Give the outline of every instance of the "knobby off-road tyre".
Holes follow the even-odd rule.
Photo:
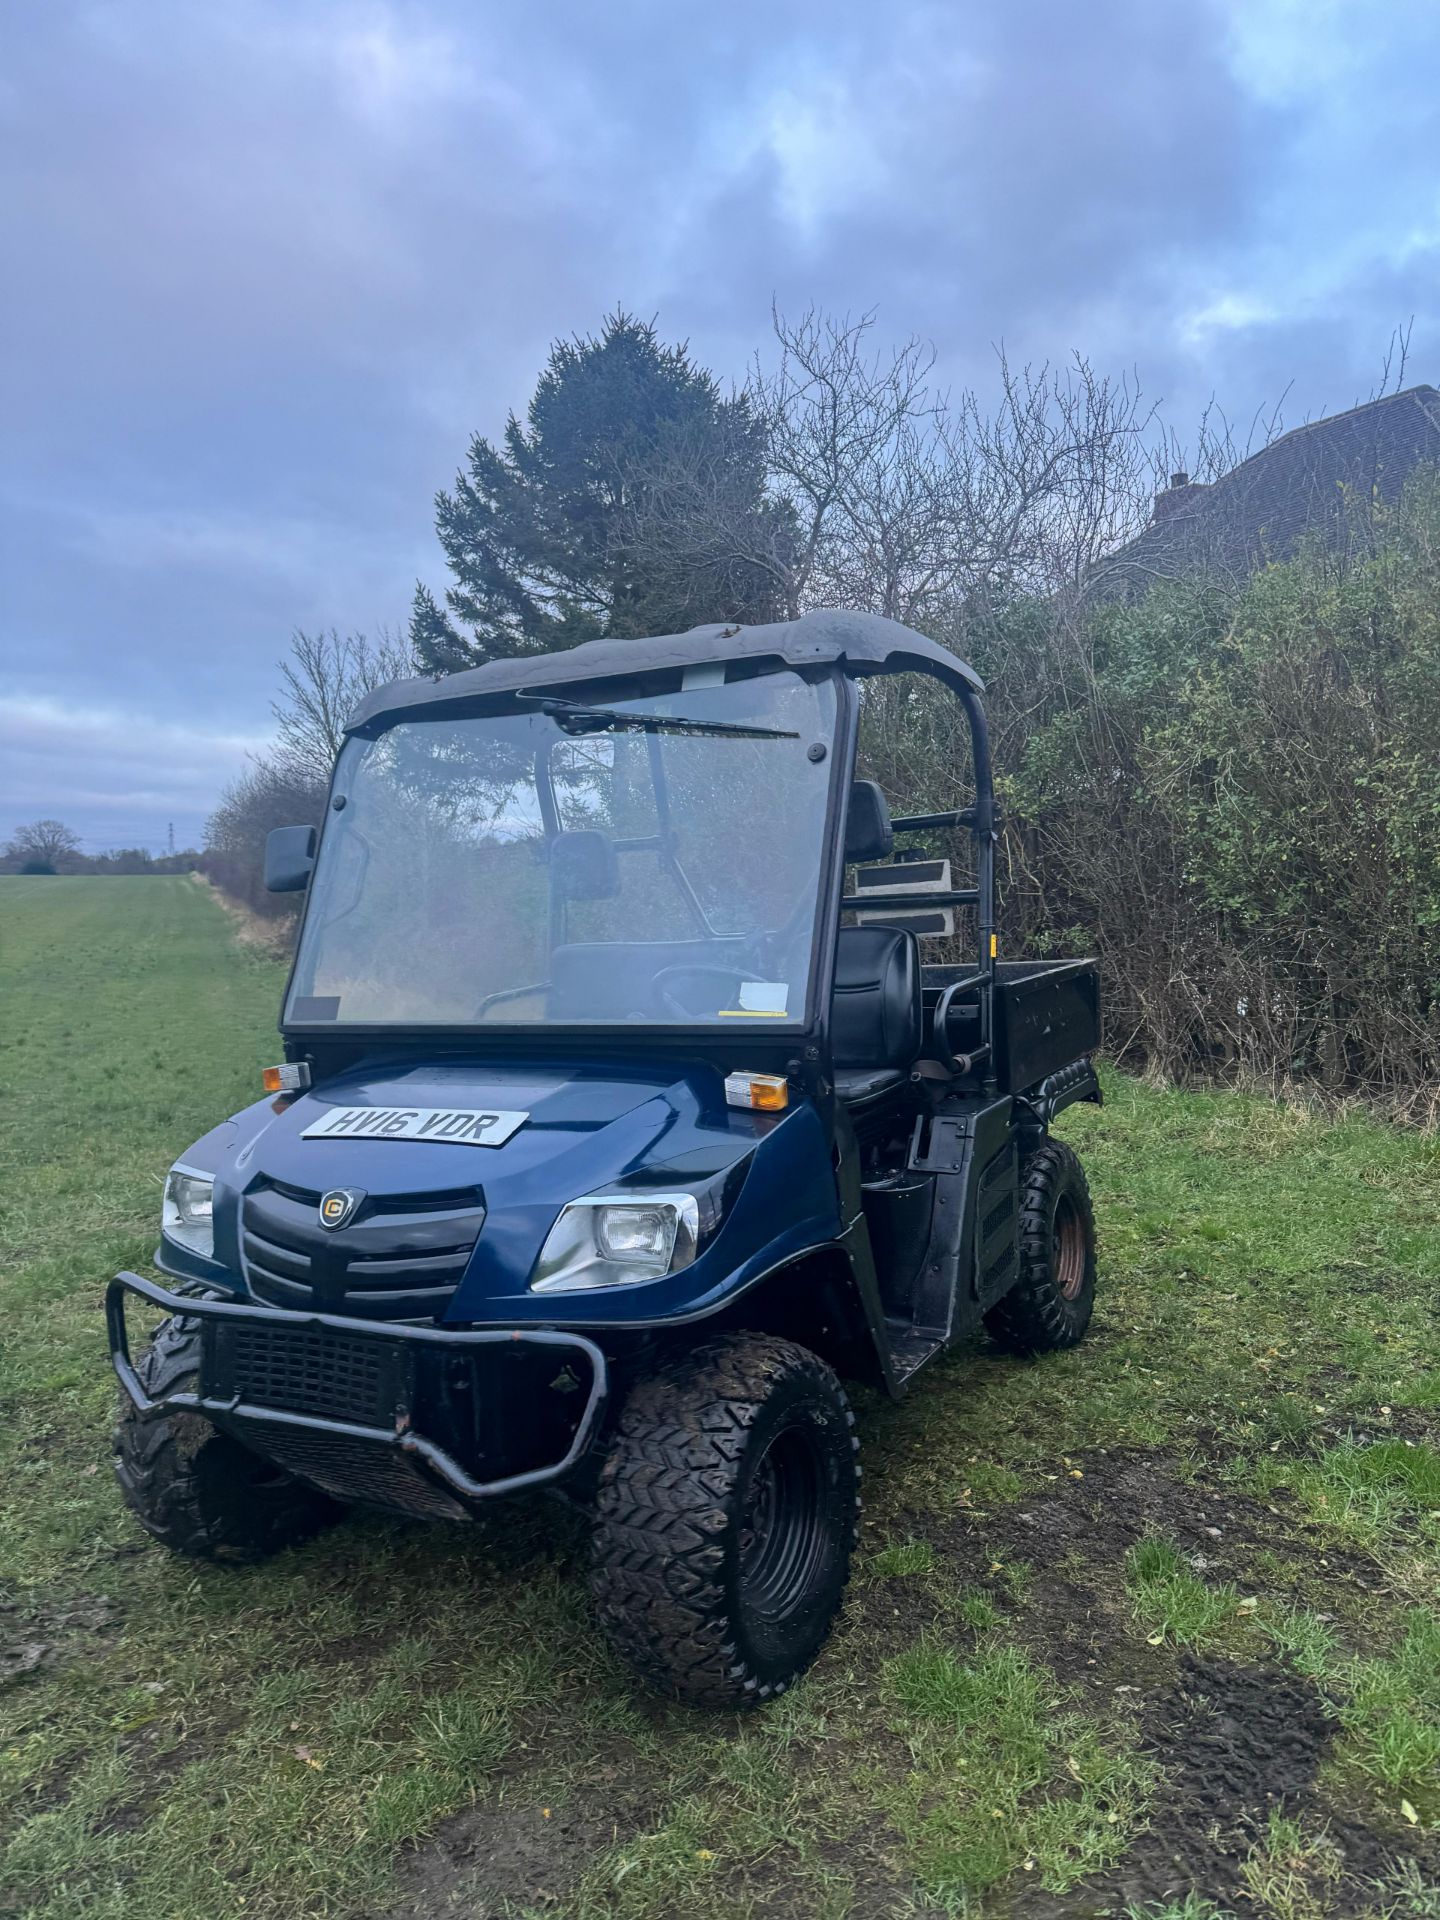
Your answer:
[[[828,1634],[847,1582],[860,1505],[855,1421],[836,1375],[818,1356],[798,1344],[770,1336],[739,1334],[717,1338],[631,1391],[597,1490],[592,1588],[601,1621],[613,1645],[659,1692],[723,1708],[757,1705],[783,1692],[809,1666]]]
[[[338,1518],[343,1508],[270,1464],[197,1414],[178,1411],[142,1416],[124,1396],[114,1438],[115,1471],[124,1499],[142,1526],[169,1549],[190,1557],[239,1564],[255,1561],[308,1538]],[[201,1358],[199,1321],[178,1315],[161,1324],[150,1347],[136,1363],[137,1375],[151,1398],[194,1386]]]
[[[1085,1335],[1093,1310],[1096,1276],[1096,1251],[1093,1209],[1084,1170],[1072,1148],[1058,1141],[1048,1139],[1023,1165],[1020,1172],[1020,1276],[1014,1289],[986,1314],[986,1326],[994,1337],[1017,1352],[1037,1353],[1075,1346]]]

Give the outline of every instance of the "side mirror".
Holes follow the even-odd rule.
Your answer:
[[[264,884],[270,892],[287,892],[303,890],[308,882],[314,862],[317,832],[313,826],[295,825],[270,830],[266,838],[264,869]]]

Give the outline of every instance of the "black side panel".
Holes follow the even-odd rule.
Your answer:
[[[899,1395],[903,1374],[897,1361],[892,1322],[881,1300],[860,1172],[860,1160],[855,1130],[842,1103],[835,1101],[832,1108],[838,1197],[843,1225],[839,1243],[847,1257],[865,1321],[874,1340],[882,1387],[893,1397]]]
[[[1003,1098],[989,1102],[951,1103],[918,1124],[909,1159],[909,1173],[932,1175],[935,1189],[929,1245],[909,1302],[911,1329],[931,1343],[931,1351],[960,1340],[973,1330],[985,1306],[1013,1283],[1018,1257],[1016,1201],[1016,1152],[1011,1129],[1012,1101]]]
[[[982,1312],[1011,1289],[1018,1274],[1018,1218],[1017,1145],[1012,1133],[980,1173],[976,1189],[976,1223],[975,1292],[977,1303]]]
[[[917,1272],[929,1248],[935,1182],[930,1176],[905,1170],[864,1186],[863,1203],[881,1296],[886,1314],[906,1314],[913,1300]]]

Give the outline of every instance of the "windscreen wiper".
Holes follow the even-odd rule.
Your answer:
[[[792,731],[666,715],[638,713],[593,706],[529,690],[518,690],[515,698],[536,703],[540,712],[554,718],[564,733],[579,735],[616,731],[757,739],[798,739],[801,735]]]

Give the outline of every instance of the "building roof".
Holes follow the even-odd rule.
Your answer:
[[[940,644],[893,621],[868,613],[818,609],[794,620],[745,626],[715,623],[660,637],[594,640],[561,652],[505,658],[443,677],[406,679],[375,689],[358,705],[345,730],[352,733],[378,729],[415,710],[455,710],[523,689],[574,687],[725,661],[771,659],[790,667],[837,665],[855,675],[911,670],[928,671],[957,691],[983,691],[982,681],[972,668]]]
[[[1091,590],[1104,597],[1137,597],[1159,580],[1195,574],[1237,581],[1264,564],[1287,557],[1307,534],[1318,537],[1331,551],[1348,552],[1368,546],[1372,532],[1371,507],[1376,497],[1392,502],[1417,464],[1440,461],[1440,390],[1423,384],[1294,429],[1208,486],[1181,476],[1156,498],[1153,521],[1140,536],[1100,564],[1092,577]]]

